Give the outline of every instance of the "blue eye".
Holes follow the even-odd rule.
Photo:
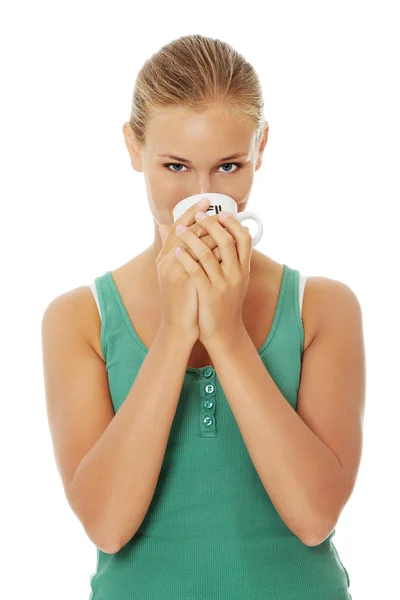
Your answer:
[[[244,165],[241,163],[235,163],[231,162],[233,163],[224,163],[224,164],[220,166],[223,167],[227,165],[231,166],[232,165],[236,166],[238,168],[234,171],[230,170],[231,171],[223,171],[226,173],[234,173],[242,167]],[[180,163],[167,163],[162,166],[166,167],[166,168],[171,171],[170,166],[186,166]],[[181,168],[180,170],[171,169],[172,171],[176,173],[181,172]]]

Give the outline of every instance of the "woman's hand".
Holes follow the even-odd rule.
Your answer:
[[[216,242],[223,262],[219,263],[210,248],[187,227],[183,232],[176,226],[176,234],[187,246],[197,258],[198,263],[184,247],[177,255],[178,260],[185,269],[196,286],[199,300],[199,340],[206,346],[207,342],[217,338],[231,339],[233,330],[244,326],[242,318],[243,303],[246,296],[250,277],[250,261],[252,250],[252,237],[248,229],[243,226],[231,213],[222,212],[217,215],[196,214],[196,219]]]
[[[176,258],[175,249],[180,240],[174,233],[175,226],[179,223],[199,229],[206,233],[195,221],[195,212],[202,208],[193,204],[184,212],[170,230],[167,225],[160,225],[159,230],[161,240],[163,245],[155,261],[157,269],[162,311],[161,324],[185,338],[190,343],[194,344],[199,335],[198,318],[198,295],[196,287],[186,271]],[[210,238],[214,248],[217,245]]]
[[[214,255],[219,263],[221,260],[220,252],[215,241],[201,225],[200,223],[196,222],[195,215],[196,211],[206,211],[210,202],[208,198],[204,198],[205,203],[203,206],[199,206],[200,202],[191,206],[174,222],[170,225],[166,224],[159,224],[159,230],[160,236],[163,244],[162,253],[165,254],[176,248],[181,242],[176,234],[176,226],[181,223],[188,227],[212,250]],[[187,246],[188,251],[196,261],[196,257]]]

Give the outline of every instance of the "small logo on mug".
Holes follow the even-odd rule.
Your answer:
[[[215,212],[215,214],[219,214],[223,209],[222,205],[210,205],[207,210],[206,212],[214,210]]]

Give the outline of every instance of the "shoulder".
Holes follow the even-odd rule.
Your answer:
[[[362,311],[360,302],[355,292],[349,285],[342,281],[320,276],[308,276],[306,280],[305,293],[305,300],[307,296],[307,311],[311,311],[314,316],[315,325],[314,330],[314,337],[319,332],[331,326],[335,327],[340,323],[345,326],[349,326],[358,322],[361,328],[362,320]]]
[[[331,323],[338,319],[351,319],[355,316],[361,317],[361,308],[357,296],[350,286],[341,281],[326,277],[314,275],[306,275],[301,315],[305,332],[305,349],[312,343],[318,331],[324,324]],[[284,265],[258,251],[252,250],[255,255],[254,264],[258,268],[254,270],[258,273],[255,281],[259,282],[266,279],[265,274],[269,275],[267,279],[275,294],[279,288]],[[300,276],[303,273],[299,269]]]
[[[355,293],[346,283],[328,277],[308,275],[305,282],[302,311],[302,318],[305,328],[308,333],[304,349],[305,351],[315,339],[318,333],[329,324],[338,323],[339,320],[346,320],[353,319],[356,313],[361,314],[361,310],[359,302]]]
[[[100,330],[100,318],[93,294],[89,285],[82,285],[61,294],[52,299],[46,307],[42,316],[42,328],[48,323],[52,324],[57,323],[66,327],[72,326],[76,328],[88,343],[93,347],[93,334],[96,330]]]
[[[80,286],[70,290],[59,295],[52,299],[46,307],[43,314],[42,319],[45,319],[49,314],[63,316],[68,316],[78,321],[81,321],[83,316],[84,307],[90,292],[89,286]]]

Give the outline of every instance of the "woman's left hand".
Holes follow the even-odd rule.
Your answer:
[[[208,246],[188,228],[182,232],[176,231],[177,236],[186,244],[200,262],[197,262],[186,249],[177,254],[177,258],[195,283],[197,289],[199,301],[199,340],[206,346],[207,342],[217,339],[231,339],[237,329],[243,327],[242,313],[243,303],[247,292],[250,276],[250,261],[252,250],[252,237],[248,229],[244,226],[229,212],[225,218],[223,212],[216,215],[209,215],[199,212],[196,216],[196,220],[213,238],[218,246],[222,262],[218,261]]]

